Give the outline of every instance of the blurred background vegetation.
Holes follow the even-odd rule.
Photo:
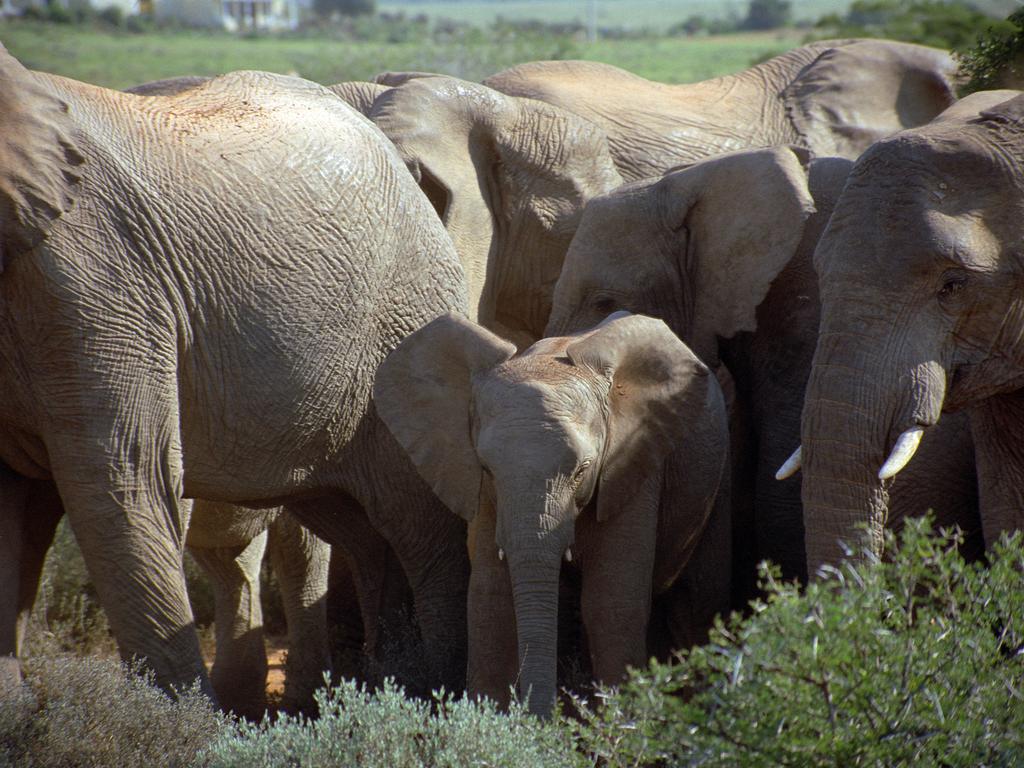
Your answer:
[[[830,0],[761,0],[714,2],[703,0],[376,0],[273,0],[297,4],[289,22],[274,29],[250,19],[238,24],[225,14],[231,33],[219,22],[201,29],[170,13],[127,13],[121,5],[103,6],[108,0],[67,0],[4,0],[9,13],[0,24],[0,41],[27,66],[118,89],[176,75],[213,75],[237,69],[259,69],[298,75],[326,84],[369,79],[382,70],[432,71],[475,80],[526,60],[581,58],[606,62],[663,82],[690,82],[734,72],[812,39],[857,36],[885,37],[968,51],[981,37],[1005,39],[1016,29],[1004,16],[1020,7],[1016,0]],[[115,0],[150,8],[171,0]],[[238,0],[194,0],[209,3],[237,8]],[[21,1],[25,7],[7,7]]]

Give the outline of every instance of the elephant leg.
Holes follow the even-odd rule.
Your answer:
[[[465,545],[465,523],[438,504],[438,518],[425,543],[413,537],[393,538],[390,542],[407,577],[412,594],[416,622],[422,638],[424,663],[420,667],[424,679],[423,686],[429,690],[442,685],[451,690],[464,690],[465,684],[467,636],[466,613],[469,566]]]
[[[976,458],[981,521],[986,548],[992,547],[1002,533],[1024,528],[1024,444],[1019,437],[1024,421],[1024,393],[1016,392],[987,398],[969,411]]]
[[[757,539],[755,533],[755,514],[754,507],[757,467],[750,415],[739,397],[732,376],[724,366],[719,366],[715,371],[725,399],[728,415],[731,477],[730,489],[732,530],[732,607],[741,610],[757,595],[756,565],[757,561]]]
[[[209,579],[214,593],[216,654],[211,674],[212,684],[222,707],[244,717],[259,719],[266,709],[266,694],[267,661],[262,628],[263,624],[260,596],[260,570],[267,542],[267,533],[263,532],[244,545],[221,547],[205,547],[189,546],[189,551]]]
[[[756,533],[756,561],[770,560],[780,567],[784,580],[798,579],[802,584],[807,581],[803,515],[800,493],[800,474],[781,481],[775,479],[775,474],[792,453],[792,447],[800,443],[800,411],[802,400],[790,398],[785,402],[779,402],[780,398],[774,398],[762,406],[759,422],[759,435],[756,470],[755,505]]]
[[[331,673],[331,661],[327,641],[326,608],[328,577],[331,549],[328,544],[305,528],[289,515],[284,513],[269,528],[269,547],[272,565],[279,581],[288,628],[288,652],[283,707],[289,711],[313,712],[313,694],[323,683],[323,672]]]
[[[54,485],[48,481],[32,480],[17,474],[0,464],[0,584],[5,585],[0,595],[0,691],[20,681],[20,667],[17,660],[21,655],[26,628],[36,597],[46,555],[52,543],[56,528],[64,512],[62,503]]]
[[[327,600],[327,621],[330,628],[329,640],[332,656],[332,665],[336,674],[347,679],[363,679],[363,659],[365,634],[355,573],[355,568],[341,546],[331,546]]]
[[[348,668],[338,670],[342,675],[360,677],[363,672],[363,652],[381,662],[384,635],[397,629],[409,620],[407,608],[411,593],[402,566],[387,539],[372,525],[361,504],[348,495],[317,499],[305,499],[291,503],[287,508],[318,536],[329,542],[331,547],[330,588],[328,599],[332,640],[336,647],[339,640],[346,646],[346,658],[358,654],[358,659],[348,659]]]
[[[724,485],[709,519],[690,557],[677,579],[660,599],[672,651],[691,647],[705,642],[716,615],[726,615],[730,608],[731,581],[730,554],[732,540],[731,505],[728,496],[728,486]]]
[[[350,496],[310,498],[290,502],[289,509],[305,525],[332,545],[344,547],[359,580],[364,569],[357,564],[367,558],[353,546],[352,526],[357,525],[355,509],[362,508],[370,525],[392,548],[405,574],[413,596],[414,608],[424,647],[419,666],[431,688],[444,684],[449,690],[463,690],[465,680],[466,616],[466,591],[469,577],[465,524],[442,505],[417,476],[397,444],[389,437],[389,448],[363,459],[373,467],[404,467],[402,472],[391,473],[381,472],[371,491],[364,488],[357,498],[359,507],[353,509]],[[374,573],[386,568],[386,559],[378,560],[369,570]],[[364,608],[364,621],[374,625],[378,617],[368,616]],[[364,586],[359,584],[360,602],[363,606]]]
[[[467,691],[474,696],[487,696],[503,707],[508,706],[511,688],[516,683],[518,659],[516,626],[511,582],[507,564],[499,559],[495,536],[496,517],[493,506],[486,505],[470,525],[471,534],[469,539],[473,547],[472,564],[467,602],[468,653],[467,676]]]
[[[651,608],[659,499],[662,480],[661,472],[653,472],[631,505],[614,516],[599,523],[592,514],[581,515],[577,522],[576,537],[580,568],[582,572],[581,613],[591,657],[594,678],[601,683],[614,684],[621,680],[629,666],[641,666],[647,659],[646,639]]]
[[[79,432],[48,437],[46,442],[55,480],[84,560],[124,659],[141,658],[154,671],[156,682],[167,691],[192,685],[198,679],[203,692],[215,699],[201,656],[187,594],[183,566],[184,541],[192,505],[181,500],[182,468],[176,397],[172,393],[156,391],[163,377],[154,371],[147,376],[145,363],[140,363],[126,374],[128,383],[99,392],[96,380],[73,388],[74,392],[89,393],[89,403],[70,403]],[[116,380],[116,369],[106,372]]]

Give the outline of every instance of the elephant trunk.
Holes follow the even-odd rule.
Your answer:
[[[531,713],[544,717],[549,716],[555,700],[556,685],[557,638],[560,561],[564,549],[535,545],[530,551],[508,552],[518,643],[518,689],[520,696],[528,697],[528,708]]]
[[[868,550],[880,555],[888,509],[888,488],[892,478],[912,457],[923,428],[937,422],[945,393],[945,373],[928,351],[907,342],[913,335],[891,331],[898,325],[885,318],[858,326],[855,334],[829,327],[825,314],[807,390],[802,419],[802,484],[808,575],[813,577],[821,566],[838,562],[845,555],[841,543],[855,544],[866,529]],[[850,309],[832,314],[849,324]]]

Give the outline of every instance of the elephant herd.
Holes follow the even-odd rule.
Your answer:
[[[57,521],[66,513],[124,658],[142,656],[167,690],[196,680],[227,709],[259,713],[266,665],[259,623],[258,572],[266,548],[280,577],[290,635],[286,705],[305,707],[330,664],[325,611],[331,545],[340,575],[330,586],[360,612],[370,653],[397,563],[412,597],[426,678],[506,703],[514,686],[541,715],[556,701],[560,597],[575,589],[584,662],[595,678],[612,683],[651,655],[700,641],[714,617],[754,597],[756,562],[771,558],[788,578],[806,580],[864,533],[878,551],[883,527],[931,510],[942,525],[959,524],[974,551],[1024,522],[1024,451],[1017,439],[1024,399],[1024,97],[1008,90],[955,99],[953,63],[943,51],[888,41],[843,40],[809,44],[738,74],[691,85],[665,86],[595,62],[532,62],[475,83],[420,72],[330,86],[256,71],[162,81],[121,93],[26,69],[0,47],[0,658],[0,687],[17,684],[22,637]],[[217,658],[210,684],[199,650],[181,565],[186,545],[211,577],[217,598]]]

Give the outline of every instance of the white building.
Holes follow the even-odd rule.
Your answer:
[[[98,10],[112,6],[119,7],[126,15],[149,14],[160,20],[174,21],[188,26],[226,29],[230,31],[294,29],[299,25],[300,7],[308,6],[308,1],[294,0],[92,0],[91,4]],[[0,0],[0,15],[17,15],[24,8],[30,5],[44,6],[46,0]],[[79,2],[88,4],[89,0],[57,0],[67,7]]]

